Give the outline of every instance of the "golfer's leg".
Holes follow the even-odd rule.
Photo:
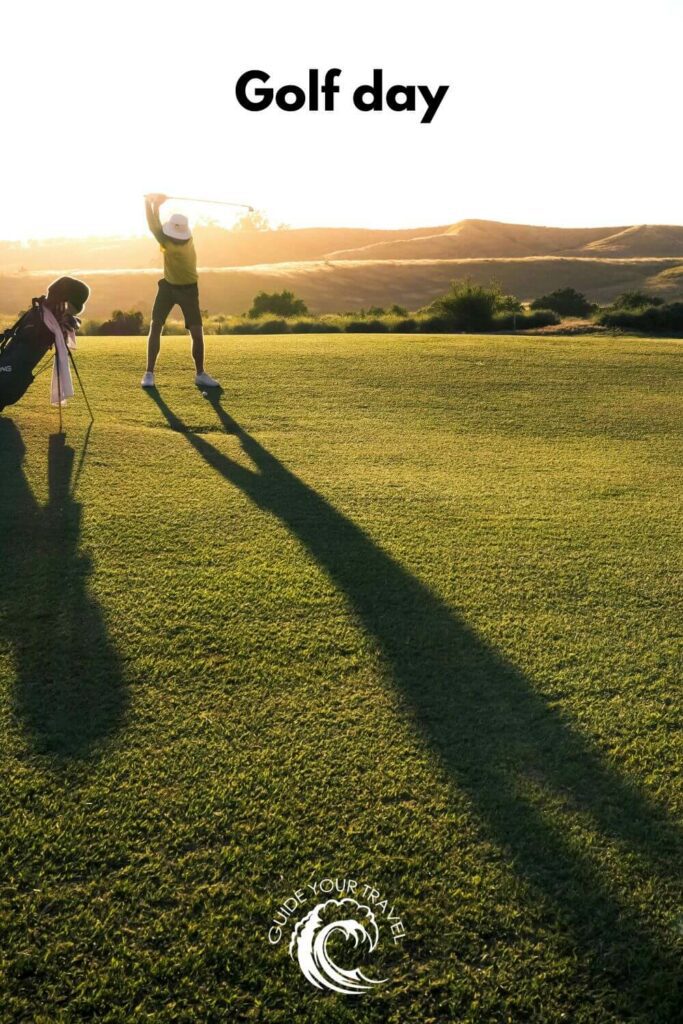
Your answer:
[[[197,326],[192,326],[188,328],[192,339],[192,355],[195,365],[197,374],[202,374],[204,371],[204,343],[203,328],[201,324]]]
[[[147,348],[147,363],[146,372],[154,372],[155,365],[160,349],[160,340],[163,327],[163,323],[152,320],[150,325]]]
[[[158,283],[158,288],[152,311],[148,338],[147,357],[147,373],[153,373],[160,348],[160,341],[163,328],[169,313],[175,302],[172,289],[165,280],[161,279]]]

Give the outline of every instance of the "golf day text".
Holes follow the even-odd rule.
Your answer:
[[[280,109],[288,112],[301,110],[306,104],[309,111],[333,111],[335,107],[335,97],[341,90],[337,80],[342,74],[341,69],[333,68],[325,72],[322,83],[318,69],[309,69],[308,74],[308,90],[296,84],[286,84],[276,88],[266,85],[272,76],[261,70],[251,70],[242,74],[237,81],[235,89],[238,103],[247,110],[258,112],[268,109],[273,103]],[[359,111],[382,111],[385,107],[392,111],[416,111],[418,102],[426,106],[420,123],[430,124],[449,90],[449,85],[439,85],[434,92],[426,85],[391,85],[385,91],[382,69],[374,69],[372,83],[359,85],[353,92],[353,103]]]

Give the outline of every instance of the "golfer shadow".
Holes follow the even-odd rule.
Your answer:
[[[0,418],[0,468],[3,490],[0,496],[0,554],[3,570],[3,585],[0,591],[0,616],[4,643],[9,646],[14,669],[13,710],[34,750],[58,759],[81,758],[93,755],[95,748],[119,729],[126,713],[128,698],[119,658],[109,637],[101,609],[88,587],[93,565],[88,555],[80,550],[81,506],[72,495],[72,477],[75,453],[61,433],[49,437],[48,460],[49,501],[44,506],[37,501],[23,471],[25,448],[19,431],[12,421]]]
[[[656,1012],[671,996],[669,986],[679,967],[671,942],[629,904],[628,893],[613,894],[604,860],[591,856],[610,842],[629,853],[628,864],[636,866],[636,875],[670,886],[681,849],[680,835],[663,811],[651,804],[638,789],[614,771],[562,713],[548,706],[521,672],[456,615],[445,603],[382,550],[359,528],[289,470],[235,422],[223,408],[218,394],[210,398],[223,430],[235,436],[255,468],[245,468],[185,426],[156,392],[149,392],[172,429],[180,432],[210,467],[243,492],[255,505],[278,518],[300,541],[344,595],[364,630],[375,640],[407,714],[430,745],[458,788],[470,798],[484,833],[501,849],[544,907],[550,907],[558,923],[571,934],[596,985],[609,982],[619,1001],[615,1021],[645,1011],[647,1020],[669,1019]],[[594,839],[582,845],[568,829],[547,819],[549,802],[562,814],[578,815]]]

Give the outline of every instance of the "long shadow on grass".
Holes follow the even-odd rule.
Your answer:
[[[156,392],[149,392],[173,430],[181,432],[200,456],[228,482],[240,488],[258,507],[278,518],[295,535],[342,591],[367,632],[376,639],[407,710],[436,751],[459,787],[473,799],[485,828],[562,927],[570,931],[597,993],[611,987],[616,1020],[633,1018],[653,1024],[672,1020],[678,964],[670,943],[655,934],[652,924],[636,915],[622,895],[615,894],[591,857],[590,845],[611,841],[631,856],[637,872],[670,886],[681,845],[675,826],[633,786],[614,772],[561,714],[547,706],[524,675],[484,641],[427,588],[378,547],[368,536],[280,463],[224,411],[217,397],[212,402],[224,430],[235,435],[256,469],[244,468],[184,425]],[[592,837],[588,843],[555,827],[543,817],[549,801],[563,811],[579,813]]]
[[[97,745],[118,729],[126,712],[127,694],[118,657],[110,639],[101,611],[87,584],[93,569],[89,557],[79,550],[81,505],[74,500],[71,489],[75,453],[62,434],[50,435],[48,453],[49,500],[45,506],[37,502],[23,471],[24,447],[20,432],[12,421],[0,418],[0,564],[3,570],[0,591],[0,617],[4,639],[11,649],[15,668],[14,710],[35,750],[59,758],[88,757]]]

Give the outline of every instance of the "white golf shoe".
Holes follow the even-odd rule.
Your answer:
[[[195,384],[199,387],[208,387],[213,388],[220,387],[219,382],[212,377],[205,371],[195,376]]]
[[[141,381],[141,388],[155,388],[155,377],[153,372],[147,371],[144,375]]]

